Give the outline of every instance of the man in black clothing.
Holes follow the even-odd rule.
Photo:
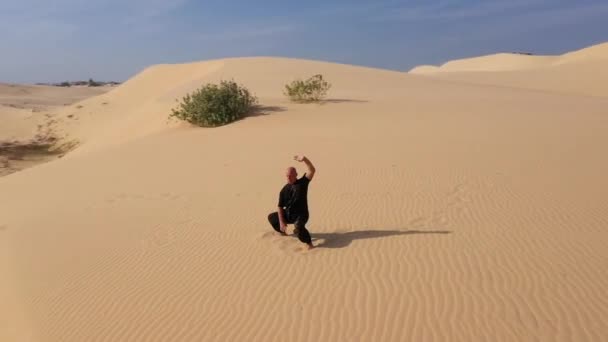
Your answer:
[[[269,214],[268,219],[274,230],[286,236],[286,228],[287,224],[294,224],[295,228],[294,232],[300,241],[308,245],[309,249],[313,247],[311,237],[309,232],[305,226],[309,218],[308,204],[307,201],[308,187],[315,174],[315,168],[308,158],[304,156],[295,156],[294,161],[303,162],[307,165],[307,171],[301,178],[297,179],[297,170],[293,167],[289,167],[286,171],[287,184],[280,191],[277,211]]]

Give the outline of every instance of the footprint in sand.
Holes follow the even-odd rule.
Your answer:
[[[449,218],[451,213],[455,212],[457,215],[467,211],[467,205],[470,201],[469,194],[470,190],[467,183],[460,183],[447,193],[447,202],[446,206],[432,212],[431,216],[420,216],[409,221],[408,227],[416,229],[443,227],[449,224],[450,222]]]
[[[160,194],[160,197],[165,200],[177,200],[181,198],[182,196],[179,194],[175,194],[167,192]]]
[[[460,183],[447,195],[450,200],[448,204],[450,206],[462,206],[466,203],[470,202],[469,196],[470,190],[468,183]]]
[[[412,219],[408,224],[409,227],[416,228],[421,228],[425,227],[426,224],[425,224],[428,220],[427,218],[423,217],[417,217],[419,218]]]
[[[276,248],[273,248],[274,251],[283,255],[293,255],[294,253],[298,253],[307,252],[308,250],[294,235],[290,235],[286,236],[280,234],[273,231],[262,233],[259,239],[268,241]],[[315,244],[319,244],[316,241]]]
[[[454,192],[452,193],[451,198],[449,205],[450,208],[455,211],[456,215],[466,215],[469,211],[469,206],[472,201],[471,195],[474,189],[471,187],[470,183],[465,182],[457,186]]]

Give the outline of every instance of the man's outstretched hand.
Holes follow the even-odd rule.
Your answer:
[[[306,163],[308,170],[306,174],[307,178],[310,180],[312,180],[316,170],[314,166],[310,160],[305,156],[299,155],[295,155],[293,159],[299,162],[303,162]]]

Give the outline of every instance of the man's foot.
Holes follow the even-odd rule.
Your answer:
[[[312,243],[308,243],[307,245],[307,249],[310,250],[314,248],[313,244]]]
[[[284,236],[285,236],[289,235],[287,233],[287,227],[280,227],[279,229],[279,233]]]

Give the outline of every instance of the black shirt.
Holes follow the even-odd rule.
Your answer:
[[[308,187],[310,180],[305,175],[298,179],[292,184],[287,184],[280,190],[278,206],[288,210],[291,216],[302,214],[308,214],[308,206],[307,199]]]

